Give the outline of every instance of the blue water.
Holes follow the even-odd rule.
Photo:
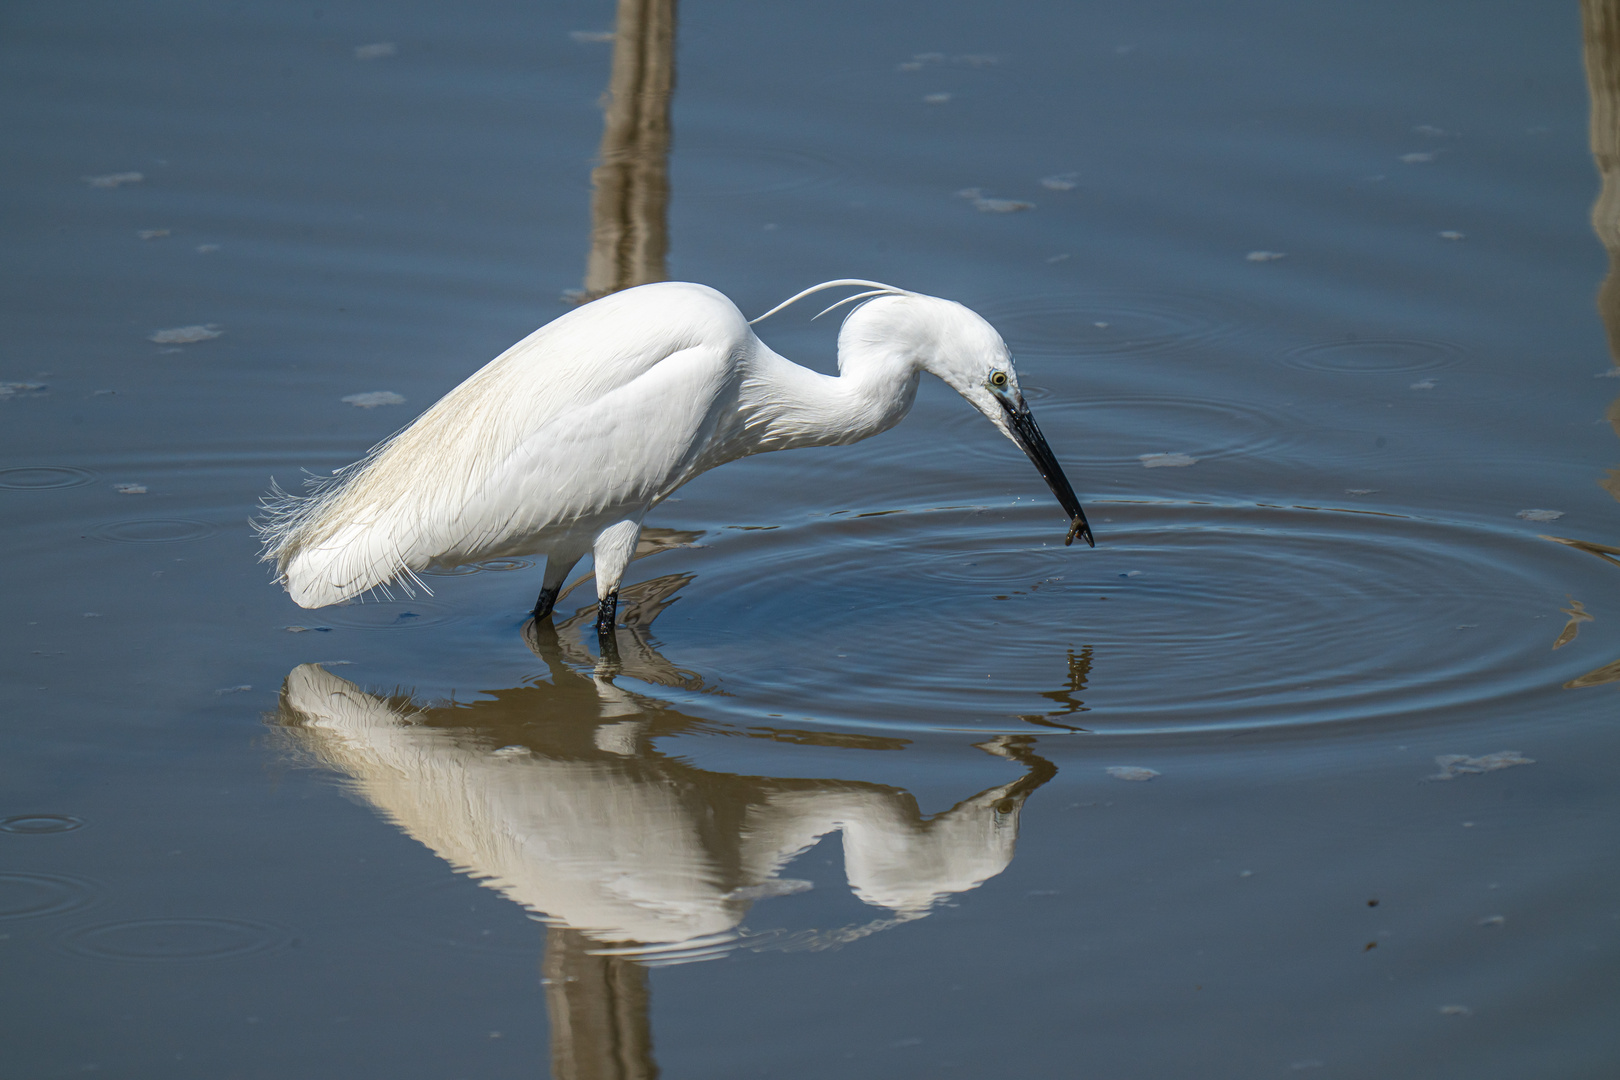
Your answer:
[[[1062,547],[1064,517],[1019,452],[936,382],[900,428],[859,446],[763,455],[704,475],[652,515],[648,558],[632,564],[617,666],[600,661],[588,571],[549,632],[523,634],[539,577],[531,559],[427,578],[433,595],[304,612],[269,582],[247,522],[267,487],[346,465],[522,335],[569,309],[591,237],[590,179],[612,46],[613,4],[13,4],[3,13],[5,350],[0,353],[0,627],[0,1072],[32,1077],[673,1076],[1608,1076],[1616,1055],[1615,705],[1620,566],[1565,541],[1617,545],[1612,363],[1594,295],[1609,266],[1589,219],[1596,192],[1579,10],[1522,4],[688,4],[679,11],[668,273],[721,288],[751,317],[816,281],[857,275],[963,301],[1003,331],[1036,414],[1092,516],[1098,548]],[[760,326],[773,348],[831,371],[837,321],[795,308]],[[405,400],[363,409],[341,399],[381,390]]]

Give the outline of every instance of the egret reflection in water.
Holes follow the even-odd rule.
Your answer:
[[[354,789],[393,822],[459,869],[474,874],[525,909],[573,927],[604,945],[627,946],[653,959],[738,941],[738,928],[754,901],[789,890],[780,875],[795,857],[832,832],[842,832],[848,881],[856,896],[890,916],[921,918],[946,897],[969,890],[1005,870],[1014,852],[1019,810],[1030,792],[1055,775],[1055,768],[1031,751],[1029,737],[1000,736],[979,747],[1023,766],[1025,775],[971,795],[932,819],[923,817],[913,796],[900,788],[860,781],[758,777],[706,771],[660,751],[657,739],[708,726],[649,697],[617,687],[610,675],[579,673],[568,654],[589,655],[543,625],[532,638],[550,677],[466,703],[418,708],[405,698],[373,694],[315,664],[300,665],[286,677],[278,721],[305,751],[353,780]],[[620,629],[622,668],[627,674],[680,677],[633,629]],[[782,733],[785,741],[896,750],[903,740],[795,731]]]
[[[704,680],[659,655],[646,630],[689,577],[668,574],[627,591],[626,624],[617,630],[615,655],[594,661],[581,635],[596,638],[590,607],[557,627],[529,622],[524,635],[546,671],[527,684],[488,693],[475,702],[420,706],[406,696],[371,693],[315,664],[299,665],[286,678],[275,723],[298,748],[350,779],[354,792],[431,851],[548,924],[545,969],[555,1076],[652,1076],[645,966],[714,958],[735,947],[813,949],[840,945],[930,914],[945,898],[969,891],[1006,869],[1014,854],[1021,808],[1029,794],[1056,775],[1056,767],[1033,752],[1033,736],[999,736],[978,747],[1022,768],[1022,775],[969,796],[928,818],[908,790],[866,781],[749,776],[702,769],[660,749],[659,740],[713,727],[646,694],[616,686],[618,676],[701,692]],[[742,925],[755,903],[809,887],[785,874],[795,858],[832,833],[841,833],[848,886],[875,917],[847,927],[754,933]],[[902,749],[907,740],[855,734],[754,730],[753,736],[871,751]]]

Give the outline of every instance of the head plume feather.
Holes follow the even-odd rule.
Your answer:
[[[817,318],[845,304],[881,295],[911,296],[915,293],[882,283],[863,279],[839,279],[821,283],[805,290],[784,301],[762,315],[750,321],[750,326],[759,323],[803,298],[824,290],[837,287],[856,286],[864,287],[872,291],[860,293],[841,300],[818,313]]]

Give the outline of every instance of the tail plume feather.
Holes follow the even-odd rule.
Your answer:
[[[373,591],[392,600],[391,583],[412,597],[418,588],[431,595],[412,562],[399,541],[404,507],[396,505],[383,510],[375,504],[354,509],[352,497],[367,468],[368,459],[329,476],[312,476],[306,480],[306,494],[291,494],[273,483],[270,494],[261,501],[261,517],[252,523],[262,540],[261,560],[275,564],[277,579],[300,607],[315,608],[340,603]]]

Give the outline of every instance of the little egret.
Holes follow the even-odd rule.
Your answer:
[[[397,581],[410,593],[419,572],[501,557],[545,554],[542,588],[532,614],[538,620],[548,615],[569,572],[586,553],[594,555],[599,632],[612,634],[620,584],[647,512],[692,478],[728,461],[771,450],[852,443],[888,430],[908,414],[923,371],[943,379],[1028,455],[1071,520],[1065,545],[1079,535],[1095,546],[1083,509],[1023,399],[1007,346],[985,319],[958,303],[859,279],[841,279],[808,288],[760,318],[823,289],[856,286],[867,289],[832,306],[855,302],[838,335],[838,376],[823,375],[789,361],[765,346],[730,299],[706,285],[663,281],[610,294],[563,315],[508,349],[355,464],[309,482],[304,496],[273,488],[257,524],[268,560],[294,601],[307,609],[338,603]]]

